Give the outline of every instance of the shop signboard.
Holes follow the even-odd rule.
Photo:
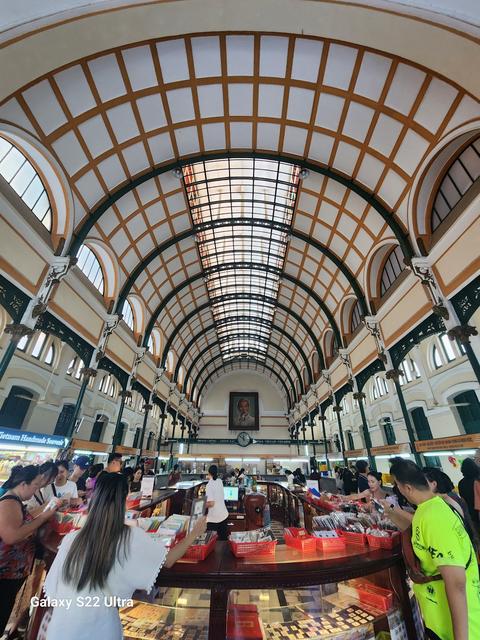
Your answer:
[[[469,449],[480,448],[480,434],[468,434],[449,437],[417,441],[415,444],[416,451],[420,453],[424,452],[450,450]]]
[[[32,446],[49,447],[57,449],[63,448],[68,444],[68,439],[62,436],[51,434],[44,434],[0,427],[0,444],[4,445],[21,446]]]
[[[366,449],[358,449],[354,450],[346,450],[344,453],[347,458],[358,458],[367,457],[367,454]]]
[[[402,454],[411,453],[410,445],[407,443],[402,444],[388,445],[374,447],[370,450],[374,456],[383,455],[395,455]]]
[[[116,447],[115,445],[115,453],[117,453],[126,456],[132,456],[139,455],[139,449],[135,448],[117,445]]]

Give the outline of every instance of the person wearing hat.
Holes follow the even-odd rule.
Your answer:
[[[91,466],[89,457],[85,455],[77,456],[73,461],[73,470],[71,474],[69,479],[75,483],[77,487],[78,497],[84,498],[86,494],[86,481],[87,475],[86,473]]]

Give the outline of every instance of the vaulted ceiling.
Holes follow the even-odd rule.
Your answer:
[[[407,212],[408,196],[421,162],[448,132],[480,114],[479,103],[455,84],[409,61],[347,43],[287,35],[220,33],[145,42],[91,56],[57,70],[14,93],[0,107],[0,119],[21,127],[39,139],[53,154],[69,178],[75,201],[74,238],[67,250],[75,254],[82,242],[101,242],[118,263],[117,308],[128,294],[139,297],[146,309],[145,342],[152,327],[159,326],[168,348],[172,348],[199,385],[206,383],[219,366],[255,367],[289,388],[316,351],[322,365],[322,335],[331,328],[339,340],[347,331],[342,314],[345,301],[359,299],[362,312],[368,312],[367,263],[379,247],[400,243],[406,256],[411,253]],[[308,166],[309,175],[299,173]]]

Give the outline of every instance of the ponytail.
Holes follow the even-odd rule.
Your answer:
[[[218,477],[218,469],[217,465],[214,464],[210,466],[208,470],[209,474],[211,475],[213,480],[216,480]]]
[[[29,484],[39,476],[39,467],[36,465],[29,465],[25,466],[17,465],[11,469],[11,473],[10,476],[4,484],[2,488],[5,492],[14,488],[23,483]]]

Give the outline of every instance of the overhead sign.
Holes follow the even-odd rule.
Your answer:
[[[387,445],[375,447],[371,448],[371,452],[374,456],[381,455],[392,455],[404,453],[411,453],[410,445],[407,443],[403,444]]]
[[[57,448],[63,448],[68,444],[68,439],[62,436],[50,434],[44,434],[0,427],[0,443],[5,444],[20,445],[25,446],[30,445]]]
[[[418,441],[415,444],[415,448],[417,452],[422,452],[437,451],[457,449],[469,449],[480,448],[480,434],[469,434],[467,435],[461,435],[449,437]]]
[[[354,450],[348,450],[344,451],[344,453],[347,458],[354,457],[367,457],[367,453],[366,449],[356,449]]]

